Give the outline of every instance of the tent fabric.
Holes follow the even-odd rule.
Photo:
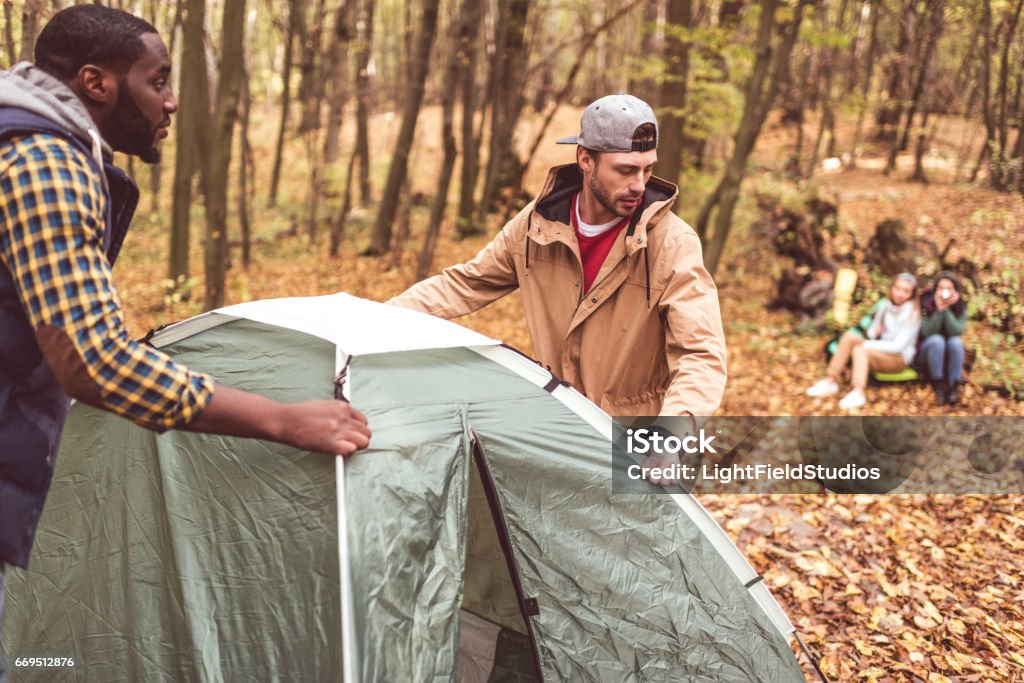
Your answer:
[[[526,359],[474,333],[434,329],[434,318],[338,296],[245,305],[251,310],[209,314],[164,330],[153,338],[170,354],[226,384],[288,401],[331,397],[336,353],[353,354],[348,377],[351,400],[367,415],[375,434],[368,450],[346,460],[345,479],[355,623],[354,638],[362,681],[473,680],[533,680],[537,669],[545,681],[804,681],[788,641],[793,629],[762,583],[744,587],[754,572],[692,496],[611,494],[610,418],[569,388],[544,389],[551,375]],[[77,680],[134,681],[340,680],[341,634],[332,459],[270,443],[180,432],[156,435],[109,414],[76,404],[72,410],[29,571],[11,572],[4,634],[7,652],[63,652],[78,657]],[[299,310],[302,318],[347,320],[353,325],[290,327]],[[49,680],[52,672],[20,670],[20,681]],[[374,348],[373,327],[388,331]]]

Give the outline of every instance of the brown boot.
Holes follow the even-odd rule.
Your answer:
[[[948,399],[947,382],[944,380],[932,380],[932,386],[937,405],[944,405],[948,403]]]

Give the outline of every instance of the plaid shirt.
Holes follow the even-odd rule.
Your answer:
[[[0,144],[0,261],[11,273],[23,307],[34,330],[48,324],[64,331],[86,368],[89,381],[97,387],[104,407],[157,432],[186,425],[208,405],[213,393],[214,382],[208,375],[192,372],[160,352],[129,339],[103,243],[107,199],[99,177],[82,153],[65,140],[48,134],[32,134]]]

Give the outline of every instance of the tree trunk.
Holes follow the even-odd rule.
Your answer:
[[[832,46],[826,52],[823,68],[825,72],[825,81],[821,103],[821,116],[809,166],[806,175],[807,180],[812,178],[821,155],[821,149],[826,133],[831,134],[831,142],[826,151],[826,155],[834,146],[835,130],[835,118],[833,108],[833,90],[834,74],[838,64],[838,47]],[[842,0],[839,7],[836,23],[836,33],[844,34],[847,0]],[[823,10],[822,14],[826,29],[828,28],[827,13]]]
[[[13,2],[3,2],[4,23],[4,37],[6,45],[7,63],[6,68],[10,68],[16,63],[17,59],[16,46],[13,31]]]
[[[803,158],[805,143],[805,125],[808,95],[811,89],[809,85],[811,76],[811,68],[813,60],[810,55],[804,57],[799,77],[800,81],[796,86],[799,92],[795,115],[791,115],[790,119],[795,121],[797,128],[797,132],[793,155],[785,165],[785,172],[795,178],[803,178]]]
[[[412,199],[408,176],[398,194],[399,201],[396,213],[396,229],[394,233],[392,246],[387,263],[386,269],[390,270],[400,267],[406,245],[410,232],[412,203]]]
[[[300,0],[292,0],[298,8],[300,22],[298,34],[300,47],[299,54],[299,67],[300,77],[298,97],[302,110],[299,128],[300,133],[320,128],[320,111],[324,90],[324,83],[320,51],[325,13],[325,0],[316,0],[313,17],[310,25],[305,22],[305,3]]]
[[[477,109],[477,96],[476,79],[479,50],[478,37],[483,13],[481,0],[463,0],[463,20],[460,26],[460,65],[458,82],[461,89],[462,116],[461,121],[462,159],[458,213],[456,220],[456,233],[458,240],[483,232],[482,225],[474,221],[475,209],[475,197],[479,167],[479,142],[474,133],[474,120]]]
[[[800,0],[792,12],[791,20],[781,26],[779,43],[773,49],[772,38],[779,0],[766,0],[762,3],[753,69],[745,89],[744,111],[735,138],[734,150],[721,179],[712,194],[701,208],[697,221],[696,230],[703,243],[708,245],[704,255],[705,267],[713,274],[718,266],[731,226],[733,214],[748,160],[766,117],[776,98],[781,80],[798,34],[805,6],[809,0]],[[713,211],[715,215],[714,230],[708,241],[708,229]]]
[[[328,114],[323,155],[325,166],[334,163],[338,158],[340,151],[340,135],[345,103],[348,98],[349,70],[349,47],[354,36],[353,23],[353,15],[356,5],[355,0],[344,0],[339,6],[336,12],[329,50],[325,59],[325,79],[328,90],[327,95]]]
[[[886,98],[881,109],[876,114],[877,140],[891,140],[897,136],[899,123],[902,117],[909,84],[909,71],[912,66],[912,57],[916,33],[916,0],[903,0],[899,21],[899,40],[895,57],[890,63]]]
[[[487,169],[485,177],[484,191],[480,208],[482,214],[496,209],[498,196],[502,189],[514,185],[523,164],[515,150],[515,131],[523,105],[523,85],[527,56],[526,52],[525,31],[530,0],[510,0],[499,5],[505,12],[496,24],[495,50],[492,58],[490,84],[491,122]]]
[[[309,238],[310,244],[315,244],[317,236],[317,231],[319,211],[319,202],[323,187],[323,157],[319,152],[319,128],[312,128],[302,132],[307,156],[307,162],[309,170],[305,202],[305,210],[306,232]]]
[[[282,79],[281,113],[275,145],[275,150],[268,196],[268,207],[275,207],[277,203],[278,192],[283,156],[284,145],[288,122],[291,99],[291,78],[296,30],[296,22],[302,21],[295,13],[293,4],[289,2],[289,17],[287,23],[285,39],[285,50],[283,70],[281,75]]]
[[[368,131],[368,121],[371,104],[371,88],[369,70],[372,52],[375,0],[364,0],[362,15],[359,21],[359,45],[357,57],[356,90],[357,105],[356,120],[357,135],[355,148],[358,154],[359,164],[360,195],[363,205],[371,204],[372,199],[370,153]]]
[[[918,71],[911,96],[910,103],[902,133],[895,138],[890,149],[885,170],[886,174],[895,169],[898,152],[907,148],[912,129],[913,119],[920,104],[933,54],[942,31],[944,16],[944,0],[932,0],[928,3],[931,7],[931,21],[928,36],[923,55],[918,66]]]
[[[971,183],[975,182],[984,160],[989,156],[995,143],[996,135],[995,119],[991,101],[991,69],[993,42],[992,27],[992,15],[991,0],[983,0],[981,37],[982,45],[980,64],[981,70],[982,111],[986,134],[986,138],[979,153],[979,157],[969,179]]]
[[[927,145],[927,139],[930,134],[926,134],[925,132],[928,121],[929,112],[926,108],[923,115],[915,148],[915,168],[910,180],[927,184],[928,180],[924,171],[923,162],[923,158]]]
[[[244,269],[248,269],[251,263],[251,247],[252,243],[251,212],[253,190],[252,186],[255,180],[253,154],[249,136],[251,105],[251,92],[250,71],[247,62],[243,62],[243,78],[241,96],[240,129],[240,162],[238,166],[239,189],[237,201],[241,236],[242,264]]]
[[[998,116],[997,137],[994,148],[998,150],[999,158],[993,160],[991,176],[991,185],[996,189],[1002,191],[1008,189],[1009,177],[1011,172],[1010,157],[1008,151],[1009,137],[1008,133],[1010,114],[1007,109],[1008,84],[1010,67],[1009,62],[1010,47],[1014,39],[1024,0],[1017,0],[1015,7],[1009,17],[1004,20],[1006,27],[1001,49],[998,94]]]
[[[224,0],[221,46],[222,53],[220,75],[217,90],[217,104],[214,118],[215,126],[209,159],[208,192],[206,205],[207,225],[205,252],[205,269],[206,281],[204,304],[206,310],[224,305],[227,252],[227,225],[228,175],[232,150],[233,132],[237,117],[243,71],[245,14],[245,0]]]
[[[690,43],[683,40],[683,31],[692,28],[692,0],[668,0],[663,58],[664,72],[659,95],[659,164],[658,175],[673,183],[677,183],[683,167],[683,152],[685,113]]]
[[[454,87],[447,87],[442,90],[442,115],[441,136],[443,143],[444,156],[422,248],[417,260],[416,279],[421,280],[431,271],[434,251],[439,237],[446,206],[449,188],[457,156],[457,150],[453,124],[455,97]],[[466,43],[464,39],[468,32],[468,27],[474,20],[476,0],[463,0],[460,21],[460,41],[452,43],[448,57],[444,83],[455,84],[459,79],[461,64],[465,58]]]
[[[352,207],[352,189],[355,164],[358,154],[358,150],[354,145],[347,167],[342,207],[332,224],[329,249],[330,256],[335,258],[338,254],[345,234],[345,226]]]
[[[874,4],[873,0],[867,0],[865,4],[871,14],[870,42],[867,53],[865,71],[860,91],[857,121],[855,127],[854,135],[850,150],[849,161],[846,166],[846,170],[851,170],[855,168],[861,138],[868,105],[868,96],[874,73],[874,66],[877,49],[880,8]]]
[[[190,221],[193,193],[193,180],[197,173],[205,173],[202,158],[208,148],[210,111],[209,92],[204,42],[205,0],[188,0],[183,28],[179,109],[176,116],[176,147],[172,199],[172,208],[168,276],[177,288],[189,277]]]
[[[436,33],[439,0],[424,0],[421,30],[417,42],[413,78],[410,82],[403,113],[402,122],[388,176],[387,182],[375,223],[372,243],[367,253],[378,255],[386,253],[391,247],[392,229],[400,191],[406,180],[409,155],[413,143],[417,121],[424,94],[432,44]]]
[[[159,210],[159,195],[164,167],[163,161],[150,165],[150,176],[149,181],[151,211],[155,213]],[[181,24],[184,8],[184,0],[176,0],[174,14],[170,21],[170,28],[168,32],[168,53],[173,61],[175,56],[176,40]],[[156,2],[151,12],[156,15]]]
[[[45,0],[25,0],[22,12],[22,20],[21,27],[22,31],[19,61],[33,61],[33,50],[39,29],[39,19],[45,5]]]

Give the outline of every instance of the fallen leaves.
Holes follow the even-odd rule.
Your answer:
[[[1014,674],[1024,681],[1024,579],[1020,567],[1024,538],[1019,521],[1024,510],[1022,496],[751,496],[702,496],[701,501],[721,519],[808,642],[827,664],[823,669],[833,680],[922,681],[1013,681]],[[853,522],[857,534],[835,533]],[[767,535],[758,520],[772,520]],[[730,525],[733,519],[744,519],[742,525]]]

